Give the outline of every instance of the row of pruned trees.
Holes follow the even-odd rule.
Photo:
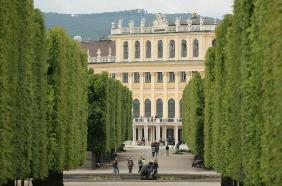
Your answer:
[[[33,178],[33,185],[43,185],[50,182],[51,178],[57,178],[62,185],[62,171],[80,166],[84,160],[87,143],[87,117],[88,113],[87,96],[87,55],[81,51],[79,44],[74,41],[60,28],[51,29],[46,35],[43,17],[39,10],[34,9],[32,0],[5,0],[1,2],[0,11],[0,131],[0,185],[14,185],[14,180]]]
[[[193,77],[185,88],[183,94],[183,134],[185,142],[189,145],[190,150],[194,153],[199,155],[203,158],[203,153],[204,143],[203,139],[204,119],[203,115],[204,109],[204,96],[203,81],[200,74],[198,72],[194,72],[196,73],[193,73]]]
[[[102,162],[105,153],[115,152],[122,147],[124,141],[132,138],[132,98],[131,91],[126,87],[121,84],[120,81],[109,78],[107,73],[97,74],[93,74],[93,71],[89,71],[88,99],[89,104],[88,127],[88,151],[92,151],[92,168],[95,168],[97,161]]]
[[[208,50],[206,57],[206,73],[204,85],[205,102],[204,115],[204,134],[202,137],[204,141],[204,161],[206,167],[213,168],[220,172],[223,176],[222,185],[258,185],[277,186],[282,183],[282,173],[281,169],[282,163],[282,148],[281,144],[282,138],[282,62],[282,9],[281,2],[277,0],[272,1],[254,0],[237,0],[234,4],[234,15],[227,15],[216,29],[216,46]],[[186,135],[194,134],[199,124],[190,119],[186,126],[188,129]],[[191,104],[184,107],[196,107],[195,100],[184,104]],[[189,99],[198,99],[202,95],[197,93],[197,98],[186,98]],[[185,111],[185,116],[191,110],[195,110],[196,108]],[[192,87],[186,91],[195,92]],[[191,143],[192,149],[196,149]],[[188,144],[192,142],[188,140]]]

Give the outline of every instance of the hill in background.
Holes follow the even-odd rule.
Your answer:
[[[139,9],[135,10],[132,10],[115,12],[111,12],[91,14],[78,14],[74,15],[68,14],[48,13],[44,13],[47,28],[54,26],[60,26],[64,28],[71,36],[81,35],[83,40],[98,40],[103,37],[110,35],[112,22],[117,23],[119,19],[123,19],[123,26],[128,28],[128,23],[130,20],[134,20],[136,26],[140,26],[141,18],[145,17],[146,21],[146,26],[150,26],[155,18],[155,14],[149,13],[144,10]],[[177,16],[183,20],[185,20],[191,17],[191,13],[184,13],[180,14],[165,14],[167,19],[169,23],[174,23]],[[207,19],[213,19],[212,17]]]

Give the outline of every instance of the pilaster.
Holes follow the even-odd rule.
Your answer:
[[[180,117],[179,108],[179,81],[180,83],[179,78],[179,72],[175,72],[175,118],[179,118]]]
[[[156,74],[155,72],[151,72],[151,116],[154,117],[156,116],[156,107],[155,92],[155,74]]]
[[[168,117],[168,97],[167,99],[168,95],[168,87],[167,89],[168,77],[167,72],[163,72],[163,118],[167,119]]]
[[[142,72],[140,72],[140,117],[141,115],[144,119],[144,73]]]

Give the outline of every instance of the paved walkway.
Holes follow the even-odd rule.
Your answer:
[[[202,174],[213,175],[218,174],[214,171],[212,171],[201,168],[193,168],[191,167],[193,156],[191,153],[175,154],[170,149],[170,155],[167,157],[164,151],[160,156],[157,156],[159,164],[159,173],[178,174]],[[138,160],[141,156],[146,158],[146,162],[153,159],[151,154],[151,150],[149,146],[134,147],[130,147],[130,146],[125,148],[126,151],[118,154],[119,161],[119,165],[120,173],[128,173],[127,164],[127,158],[130,157],[134,159],[134,164],[133,173],[138,173]],[[111,163],[104,166],[104,168],[100,168],[95,170],[91,170],[90,167],[91,164],[89,160],[84,167],[74,170],[69,171],[65,171],[64,174],[83,173],[111,173],[112,171]]]

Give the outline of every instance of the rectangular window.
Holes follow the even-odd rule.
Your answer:
[[[115,73],[112,73],[112,79],[115,79]]]
[[[175,82],[175,76],[174,72],[169,72],[169,82]]]
[[[138,72],[134,72],[134,83],[140,83],[140,76]]]
[[[186,72],[180,72],[180,81],[182,82],[186,82]]]
[[[128,73],[123,73],[123,83],[128,83]]]
[[[150,72],[145,72],[145,83],[150,83],[151,81],[151,76]]]
[[[158,83],[162,83],[163,81],[163,76],[162,72],[157,72],[157,81]]]

